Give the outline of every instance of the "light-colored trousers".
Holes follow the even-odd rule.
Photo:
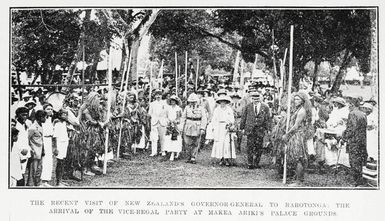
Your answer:
[[[158,140],[160,141],[161,151],[162,153],[164,150],[164,144],[166,131],[166,127],[159,124],[155,124],[157,125],[151,125],[150,139],[152,144],[152,155],[153,155],[157,154],[158,144]]]

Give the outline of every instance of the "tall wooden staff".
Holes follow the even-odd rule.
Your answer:
[[[290,123],[291,95],[292,76],[293,68],[293,43],[294,27],[295,26],[291,25],[290,32],[290,53],[289,70],[288,89],[287,109],[286,129],[286,133],[288,132]],[[283,179],[283,183],[286,184],[287,168],[287,145],[285,145],[284,150],[284,164]]]
[[[111,46],[109,50],[108,65],[109,63],[108,72],[108,86],[109,90],[108,92],[107,111],[107,118],[105,122],[106,123],[108,123],[110,119],[111,111],[111,106],[112,88],[112,48]],[[109,129],[107,126],[106,130],[105,147],[104,155],[103,174],[106,174],[107,170],[107,156],[109,140]]]
[[[287,47],[285,50],[283,61],[281,59],[280,73],[280,77],[281,87],[279,89],[279,97],[278,101],[279,105],[277,106],[281,107],[281,102],[283,93],[283,89],[285,84],[284,83],[284,75],[286,74],[285,70],[285,66],[287,54]]]
[[[187,65],[188,61],[188,55],[186,50],[185,52],[185,95],[187,98],[187,80],[188,82],[187,77],[187,71],[188,69],[187,70],[188,63]]]
[[[129,74],[131,66],[131,57],[132,55],[130,50],[129,52],[128,69],[125,80],[125,85],[124,90],[123,101],[121,111],[123,111],[124,112],[127,95],[128,84]],[[121,118],[120,121],[119,136],[118,140],[117,155],[117,159],[119,159],[120,151],[121,142],[122,130],[123,118]]]
[[[274,30],[272,30],[272,46],[273,62],[274,74],[273,83],[274,81],[273,85],[275,86],[276,82],[277,74],[276,62],[275,55],[275,45]],[[276,93],[274,93],[274,101],[276,97]]]
[[[85,78],[84,80],[85,76],[85,48],[84,41],[83,39],[82,54],[83,55],[82,58],[83,62],[82,63],[82,105],[84,102],[84,92],[85,86],[84,88],[85,82]],[[69,82],[70,84],[73,82]]]
[[[150,70],[149,85],[149,90],[150,88],[149,95],[149,103],[151,103],[152,89],[152,82],[153,68],[153,64],[151,60],[150,63]]]
[[[177,52],[175,52],[175,77],[176,91],[176,96],[178,96],[178,71],[177,56]]]
[[[198,83],[199,69],[199,56],[197,59],[197,69],[195,79],[195,89],[196,91],[198,87]]]

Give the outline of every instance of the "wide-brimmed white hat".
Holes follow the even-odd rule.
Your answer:
[[[191,94],[190,94],[187,100],[187,102],[198,102],[199,100],[199,98],[197,94],[193,93]]]

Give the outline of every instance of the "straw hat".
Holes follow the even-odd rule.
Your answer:
[[[256,90],[254,92],[253,90],[250,94],[251,97],[260,97],[261,95],[261,93]]]
[[[225,95],[221,96],[220,96],[216,99],[216,103],[220,103],[220,101],[226,101],[227,103],[231,103],[231,98],[229,96]]]
[[[366,108],[372,111],[373,109],[373,105],[369,103],[367,103],[365,102],[362,106],[361,104],[361,108]]]
[[[154,96],[160,94],[158,95],[162,95],[162,90],[158,89],[157,88],[154,92]]]
[[[229,96],[232,98],[236,98],[241,99],[242,98],[239,93],[233,93]]]
[[[220,94],[227,95],[227,93],[226,89],[219,89],[217,93],[218,96],[222,95]]]
[[[179,104],[180,106],[180,100],[176,95],[172,95],[171,97],[170,95],[169,101],[174,100],[178,106]]]
[[[333,99],[333,102],[336,103],[340,104],[344,106],[346,106],[346,103],[345,99],[344,99],[341,97],[335,97],[337,98]]]
[[[24,105],[26,106],[31,104],[35,106],[38,105],[34,102],[36,101],[31,100],[29,101]]]

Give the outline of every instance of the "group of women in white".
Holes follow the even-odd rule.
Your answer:
[[[232,99],[228,95],[222,94],[215,99],[216,105],[214,105],[214,110],[211,114],[207,111],[207,118],[209,122],[207,127],[205,140],[213,140],[213,143],[211,157],[219,160],[219,163],[225,165],[231,165],[236,157],[235,145],[236,135],[231,129],[234,128],[235,120],[233,109],[230,104]],[[171,153],[170,160],[177,158],[182,150],[182,136],[183,128],[179,128],[181,117],[182,109],[180,106],[180,99],[174,95],[169,98],[170,104],[166,114],[168,123],[178,128],[179,134],[176,139],[172,139],[172,133],[165,134],[164,151]],[[203,102],[207,102],[207,100],[201,99],[199,105],[203,105]]]

